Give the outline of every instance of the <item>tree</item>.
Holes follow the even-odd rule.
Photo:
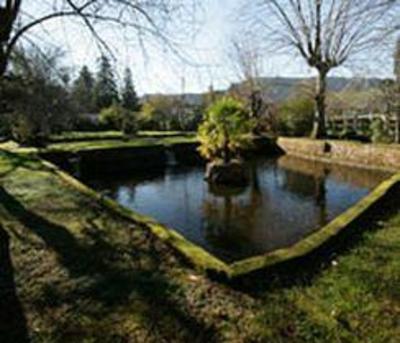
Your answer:
[[[250,120],[243,104],[233,98],[225,97],[213,104],[207,112],[203,123],[199,126],[198,133],[198,137],[200,142],[200,146],[199,150],[202,156],[209,160],[222,159],[225,165],[232,161],[231,160],[238,152],[242,148],[249,144],[249,135],[254,125],[254,121]]]
[[[10,58],[18,43],[22,40],[31,44],[33,36],[28,35],[32,30],[53,20],[71,18],[78,19],[90,33],[99,47],[103,50],[111,51],[102,31],[104,24],[120,29],[124,37],[135,35],[140,45],[152,38],[161,40],[165,47],[174,48],[171,38],[171,32],[183,32],[183,26],[189,22],[181,19],[190,17],[194,8],[193,3],[197,0],[146,0],[133,1],[113,0],[53,0],[42,2],[40,11],[32,7],[32,1],[18,0],[2,0],[0,4],[0,79],[5,74]],[[179,30],[175,27],[179,23]]]
[[[101,123],[109,129],[117,130],[121,130],[124,134],[128,135],[132,135],[136,133],[138,128],[138,122],[137,113],[124,108],[121,104],[115,103],[109,107],[101,110],[99,118]]]
[[[77,106],[78,110],[82,113],[89,113],[93,111],[94,84],[95,82],[92,74],[87,66],[83,66],[80,72],[78,77],[75,82],[73,88],[73,98]]]
[[[232,44],[229,56],[233,65],[233,68],[241,81],[239,85],[231,90],[231,92],[240,98],[244,99],[248,108],[249,116],[257,122],[254,128],[255,132],[260,131],[262,124],[262,118],[267,112],[267,104],[266,93],[259,81],[263,68],[263,58],[260,44],[255,40],[253,35],[249,32],[241,33],[232,40]]]
[[[358,56],[367,51],[383,49],[388,38],[400,29],[398,22],[398,14],[400,10],[399,0],[317,0],[313,1],[305,0],[269,0],[256,3],[257,13],[253,15],[258,24],[262,24],[267,33],[266,38],[275,50],[283,48],[295,52],[303,58],[318,74],[316,85],[315,104],[316,109],[312,137],[317,138],[324,137],[326,133],[326,110],[325,101],[327,76],[331,70],[350,62],[352,58]]]
[[[140,104],[133,84],[131,71],[128,67],[125,69],[123,89],[121,93],[122,101],[122,106],[127,109],[131,111],[135,112],[140,110]]]
[[[308,97],[303,94],[294,94],[288,99],[278,106],[278,130],[280,134],[291,136],[305,136],[309,135],[312,129],[313,117],[313,103],[312,99]]]
[[[48,135],[69,126],[73,120],[75,111],[69,93],[65,84],[64,71],[58,66],[60,55],[55,51],[50,51],[46,52],[46,57],[34,51],[18,51],[18,54],[14,54],[13,58],[11,62],[13,71],[12,79],[2,83],[1,92],[1,97],[6,99],[7,105],[7,111],[10,115],[10,123],[12,134],[14,139],[21,143],[31,145],[43,145]]]
[[[94,89],[94,101],[96,109],[100,111],[101,110],[109,107],[114,103],[118,102],[119,100],[117,84],[116,83],[113,69],[109,60],[105,55],[101,55],[99,62],[99,69],[96,77],[96,81]]]
[[[397,40],[396,50],[394,56],[394,73],[398,84],[400,84],[400,36]]]
[[[154,121],[155,115],[155,109],[153,105],[148,101],[142,105],[142,106],[141,110],[139,114],[138,122],[139,122],[140,129],[145,130],[154,130],[156,126],[155,119]]]
[[[159,95],[153,95],[148,97],[143,106],[143,118],[152,129],[161,130],[170,130],[179,129],[179,100],[176,96],[172,96],[157,94]]]
[[[394,86],[394,90],[393,95],[395,111],[396,119],[395,138],[395,142],[399,144],[400,142],[400,38],[398,38],[397,41],[396,50],[394,56],[394,72],[396,80]]]

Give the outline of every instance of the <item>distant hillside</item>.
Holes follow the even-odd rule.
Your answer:
[[[315,78],[296,78],[277,77],[273,78],[260,78],[258,81],[269,97],[273,101],[281,101],[286,99],[293,92],[295,88],[303,84],[309,84],[315,82]],[[327,87],[329,91],[341,91],[347,89],[355,89],[364,90],[369,88],[378,86],[382,81],[382,80],[375,78],[362,79],[352,78],[330,77],[332,78],[328,78]],[[240,83],[236,83],[231,86],[231,90],[240,86]]]
[[[315,81],[315,78],[300,78],[278,77],[270,78],[272,77],[264,77],[257,80],[272,101],[277,102],[284,100],[289,97],[295,88],[303,84],[311,83]],[[333,91],[341,91],[347,89],[356,89],[363,90],[378,86],[383,80],[376,78],[366,78],[368,79],[354,78],[330,77],[328,80],[328,90]],[[204,94],[200,93],[188,93],[183,95],[175,94],[162,95],[169,98],[176,99],[184,99],[187,104],[191,106],[201,105],[203,100]],[[241,83],[235,83],[230,86],[229,90],[233,90],[241,85]],[[153,94],[155,95],[146,95],[141,99],[146,100],[159,95]],[[225,91],[219,91],[219,93],[223,93]]]

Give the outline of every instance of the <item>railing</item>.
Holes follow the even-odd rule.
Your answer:
[[[400,118],[398,116],[378,113],[358,114],[350,114],[346,114],[333,116],[328,117],[327,123],[329,128],[339,131],[349,129],[353,129],[354,131],[358,131],[369,127],[371,123],[375,120],[381,120],[385,128],[390,135],[395,135],[399,127],[400,122]]]

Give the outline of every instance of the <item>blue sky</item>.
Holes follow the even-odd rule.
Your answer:
[[[158,44],[147,46],[147,56],[144,56],[142,49],[135,44],[130,43],[132,37],[121,38],[121,33],[116,33],[111,29],[105,32],[107,42],[110,43],[115,53],[116,61],[115,66],[120,76],[125,66],[129,66],[133,72],[135,84],[139,93],[178,93],[182,91],[189,92],[201,92],[207,90],[211,84],[217,89],[226,88],[230,83],[238,81],[238,77],[231,64],[227,55],[228,48],[233,34],[240,26],[237,21],[241,13],[239,9],[244,0],[203,0],[204,12],[202,23],[196,37],[187,37],[185,44],[180,46],[180,52],[193,63],[186,63],[170,53],[165,53],[163,47]],[[75,73],[84,63],[94,70],[99,52],[89,33],[83,29],[81,25],[71,25],[70,21],[59,21],[55,20],[46,25],[46,33],[43,28],[33,32],[35,38],[39,39],[41,43],[53,44],[64,47],[66,54],[64,63],[73,67]],[[264,76],[312,76],[312,72],[303,61],[296,59],[292,56],[275,56],[265,55],[263,72]],[[372,69],[368,68],[353,70],[343,68],[333,74],[344,76],[364,76],[389,75],[387,71],[383,73],[380,64],[374,63]],[[30,12],[42,12],[47,10],[41,5],[34,5],[30,2]]]

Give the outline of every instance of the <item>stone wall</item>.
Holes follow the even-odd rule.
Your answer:
[[[400,170],[400,146],[395,145],[373,144],[368,144],[353,142],[334,140],[313,140],[305,138],[290,138],[282,137],[277,140],[278,145],[285,153],[311,159],[320,160],[326,162],[344,164],[396,172]]]

